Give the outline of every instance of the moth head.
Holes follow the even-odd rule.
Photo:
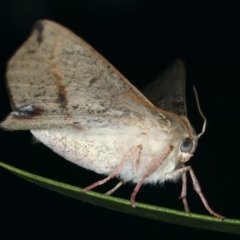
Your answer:
[[[197,143],[197,141],[196,140],[189,137],[184,138],[182,141],[181,141],[179,149],[180,151],[180,158],[179,160],[184,163],[185,162],[187,162],[193,155],[193,151],[194,153]]]
[[[197,142],[200,136],[205,132],[206,126],[207,121],[206,118],[202,112],[202,110],[201,110],[198,97],[197,92],[194,85],[194,89],[197,105],[198,109],[200,114],[204,121],[202,129],[202,131],[197,135],[195,131],[193,130],[188,122],[191,134],[192,138],[188,136],[184,138],[180,144],[180,153],[181,151],[180,157],[180,161],[184,163],[185,162],[186,162],[192,157],[197,145]]]

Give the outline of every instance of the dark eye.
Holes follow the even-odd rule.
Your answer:
[[[189,152],[191,151],[193,147],[193,143],[192,139],[188,138],[185,138],[182,142],[180,148],[181,152]]]

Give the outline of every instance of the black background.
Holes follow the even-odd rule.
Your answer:
[[[238,143],[239,129],[239,87],[240,69],[239,46],[239,19],[238,4],[224,3],[211,4],[195,3],[166,3],[144,0],[124,0],[112,1],[108,0],[62,1],[33,0],[23,1],[10,0],[0,2],[1,29],[0,34],[0,91],[1,107],[0,116],[1,120],[11,111],[4,80],[6,63],[13,53],[29,35],[34,22],[39,19],[51,19],[67,27],[87,41],[104,56],[138,88],[142,88],[162,71],[170,63],[177,58],[184,59],[187,69],[187,86],[188,114],[191,122],[197,131],[201,130],[202,121],[197,111],[191,85],[196,84],[203,111],[207,117],[208,123],[206,132],[201,138],[194,157],[190,161],[201,184],[204,193],[214,209],[229,218],[240,218],[240,190]],[[217,237],[221,236],[236,239],[238,236],[195,229],[159,222],[112,211],[56,194],[21,179],[0,168],[0,238],[31,236],[35,238],[47,236],[59,237],[64,236],[81,238],[85,232],[90,237],[115,237],[142,236],[146,238],[173,239],[184,236],[195,237]],[[103,177],[88,171],[84,170],[66,161],[41,144],[33,144],[30,132],[11,132],[0,130],[1,161],[34,173],[57,180],[82,187],[88,185]],[[137,201],[182,210],[182,204],[178,198],[181,188],[180,184],[167,183],[163,186],[144,186],[137,196]],[[189,183],[188,197],[192,212],[207,214],[195,192]],[[129,198],[134,186],[129,184],[118,191],[115,196]],[[102,192],[114,185],[114,181],[108,185],[95,190]]]

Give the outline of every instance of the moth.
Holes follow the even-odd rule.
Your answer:
[[[31,35],[8,62],[7,71],[7,85],[13,110],[0,125],[3,129],[14,130],[29,130],[41,142],[66,159],[84,168],[107,176],[107,177],[85,188],[84,192],[104,183],[114,177],[118,177],[120,181],[116,187],[108,192],[109,195],[125,182],[134,182],[136,186],[131,196],[131,205],[135,207],[135,197],[141,186],[146,183],[157,184],[182,178],[183,183],[181,196],[185,210],[189,211],[186,196],[186,172],[190,172],[194,187],[209,213],[221,219],[224,217],[210,209],[191,166],[184,165],[192,156],[196,148],[198,139],[202,133],[197,135],[186,117],[185,96],[185,78],[182,64],[179,60],[171,69],[145,89],[145,93],[149,96],[149,100],[140,92],[120,73],[98,53],[82,39],[64,27],[52,21],[44,20],[36,23]]]

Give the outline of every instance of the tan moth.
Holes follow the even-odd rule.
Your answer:
[[[135,208],[135,196],[143,183],[162,183],[166,181],[174,181],[181,177],[183,183],[181,197],[183,201],[185,210],[189,211],[186,196],[186,172],[189,171],[195,189],[199,195],[206,209],[213,215],[222,219],[223,217],[211,209],[202,193],[198,182],[191,167],[183,165],[192,157],[201,133],[197,135],[186,118],[184,80],[181,62],[177,62],[170,72],[166,72],[167,76],[157,80],[145,90],[146,95],[159,107],[154,106],[149,100],[132,85],[109,63],[85,42],[63,26],[48,20],[44,20],[36,23],[31,35],[9,61],[7,71],[7,84],[13,110],[1,124],[4,129],[15,130],[30,130],[37,139],[66,159],[82,167],[108,176],[104,179],[97,182],[84,189],[84,192],[104,183],[114,177],[118,177],[120,182],[115,188],[108,192],[109,195],[124,182],[134,182],[136,186],[131,196],[131,203]],[[160,92],[154,93],[154,89],[160,89]],[[160,83],[160,87],[154,88]]]

